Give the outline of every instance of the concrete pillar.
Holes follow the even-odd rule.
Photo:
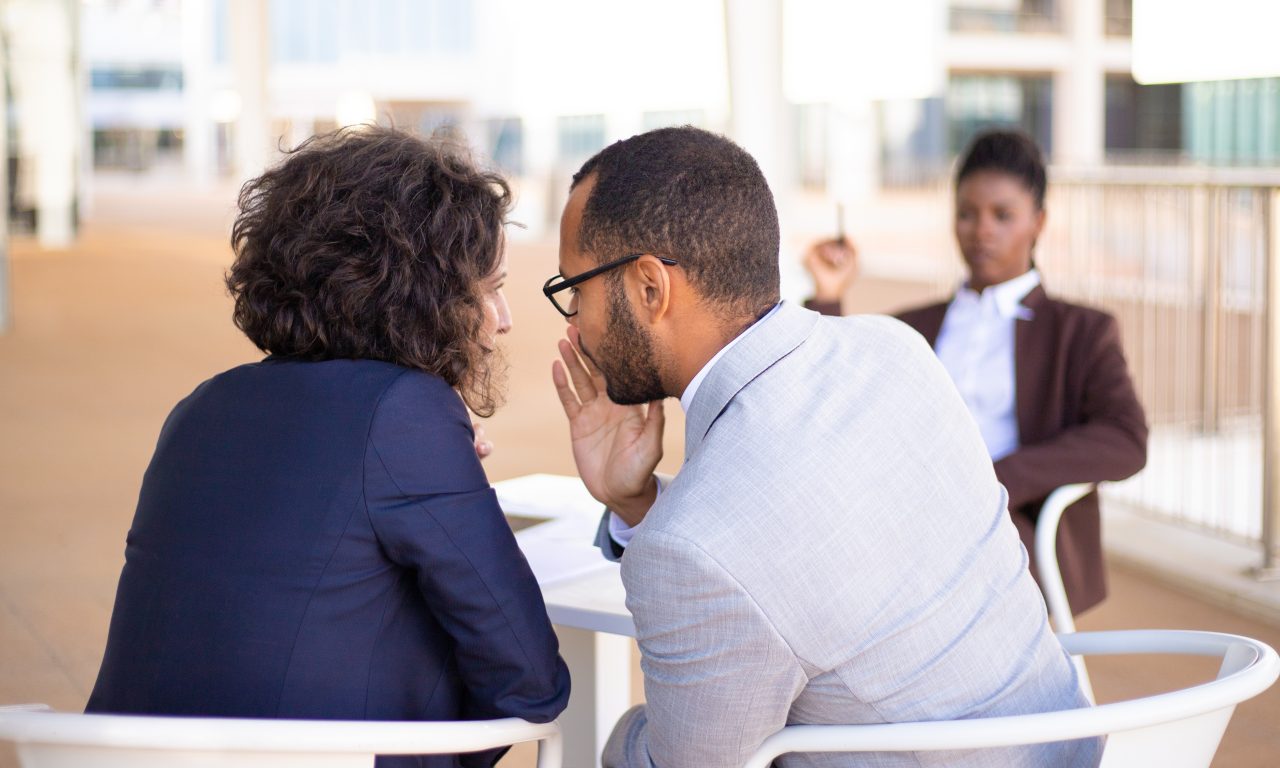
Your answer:
[[[562,206],[568,195],[568,185],[572,174],[578,168],[566,169],[560,167],[558,159],[557,117],[544,110],[530,110],[522,115],[523,161],[522,188],[517,196],[517,206],[512,218],[526,224],[527,230],[508,230],[515,236],[534,239],[546,236],[554,238],[557,234]]]
[[[37,210],[37,240],[43,248],[67,248],[74,239],[77,166],[81,120],[77,107],[78,86],[74,55],[75,39],[74,8],[70,0],[9,0],[8,18],[11,76],[19,118],[17,127],[18,151],[24,178],[18,180],[24,201]]]
[[[796,246],[789,238],[788,223],[794,218],[795,160],[790,139],[791,109],[783,90],[783,0],[724,0],[729,104],[728,135],[756,159],[774,195],[781,225],[780,277],[782,298],[796,301],[812,289],[793,251]]]
[[[216,160],[214,152],[214,125],[208,107],[211,94],[212,42],[210,29],[213,23],[211,6],[207,0],[184,0],[181,9],[181,25],[183,41],[183,156],[186,173],[189,179],[199,185],[207,184],[215,175]]]
[[[0,11],[0,333],[7,332],[12,324],[12,313],[10,279],[8,252],[9,199],[8,158],[8,102],[7,75],[8,51],[5,46],[5,40],[9,36],[6,20]]]
[[[1103,163],[1105,152],[1105,70],[1102,57],[1105,39],[1103,27],[1105,0],[1078,0],[1061,6],[1067,15],[1065,22],[1073,53],[1066,68],[1057,72],[1054,79],[1053,162],[1066,165],[1097,165]]]
[[[792,183],[787,140],[789,110],[783,92],[783,44],[782,39],[783,13],[781,0],[724,0],[730,112],[728,134],[757,160],[777,198]]]
[[[617,140],[625,139],[642,132],[644,128],[643,121],[643,114],[635,108],[619,108],[615,107],[606,113],[606,146]]]
[[[875,108],[870,99],[832,105],[828,116],[828,196],[844,203],[864,204],[875,196],[880,186],[880,139]]]
[[[1252,571],[1256,579],[1264,581],[1280,581],[1280,193],[1272,189],[1268,194],[1265,224],[1265,259],[1264,350],[1263,457],[1263,500],[1261,542],[1262,550],[1262,564]]]
[[[234,87],[240,98],[240,110],[234,125],[233,148],[233,162],[234,172],[240,180],[246,180],[261,173],[267,164],[271,147],[267,98],[268,52],[268,4],[259,0],[229,0],[229,32],[232,72]]]

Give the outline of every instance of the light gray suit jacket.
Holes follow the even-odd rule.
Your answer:
[[[629,768],[730,768],[741,764],[765,738],[787,724],[876,723],[1036,712],[1085,706],[1073,665],[1049,629],[1045,609],[978,430],[945,371],[922,338],[900,322],[882,317],[831,318],[784,303],[723,356],[705,377],[686,417],[686,462],[638,528],[622,559],[622,573],[642,655],[647,706],[633,710],[618,724],[604,753],[604,764]],[[966,753],[783,756],[782,766],[1072,766],[1097,764],[1101,742],[1093,741]]]

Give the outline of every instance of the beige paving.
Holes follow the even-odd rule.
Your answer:
[[[77,246],[65,252],[42,252],[27,240],[12,244],[15,321],[13,331],[0,337],[0,655],[0,703],[39,701],[72,711],[84,705],[100,660],[126,533],[141,477],[162,421],[173,404],[209,375],[260,356],[228,322],[230,303],[219,282],[230,255],[223,234],[228,206],[194,210],[173,199],[159,199],[151,206],[126,196],[102,202]],[[555,252],[549,245],[516,245],[512,249],[510,295],[517,325],[508,339],[510,395],[507,405],[486,427],[498,450],[486,463],[494,480],[531,472],[573,472],[566,431],[549,379],[550,363],[562,323],[535,288],[555,269]],[[1280,629],[1244,619],[1131,572],[1117,570],[1112,599],[1082,622],[1082,628],[1176,627],[1212,629],[1253,635],[1280,647]],[[1280,688],[1239,708],[1215,766],[1261,767],[1280,764]],[[1103,700],[1159,690],[1204,672],[1196,663],[1095,661],[1094,680]],[[854,297],[860,309],[886,309],[919,297],[924,288],[865,280]],[[677,408],[668,408],[667,470],[678,467],[683,423]],[[503,765],[531,765],[528,750],[516,750]],[[0,753],[0,766],[12,765],[12,756]]]

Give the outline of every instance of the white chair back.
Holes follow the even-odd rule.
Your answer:
[[[1145,654],[1182,654],[1221,657],[1222,664],[1215,680],[1191,687],[1131,700],[1065,711],[964,720],[862,725],[815,725],[786,727],[766,740],[744,768],[767,768],[776,757],[791,752],[869,752],[963,750],[1052,742],[1108,735],[1102,761],[1103,768],[1156,765],[1166,768],[1208,768],[1236,705],[1268,689],[1280,675],[1280,657],[1266,644],[1240,636],[1208,632],[1169,630],[1140,630],[1068,634],[1060,637],[1069,653],[1087,655]]]
[[[558,723],[534,724],[517,718],[459,722],[403,722],[243,719],[54,713],[38,706],[0,708],[0,740],[14,741],[22,768],[371,768],[375,755],[464,753],[532,741],[538,741],[538,768],[560,768],[562,760],[562,741]]]
[[[1034,556],[1040,579],[1040,585],[1054,630],[1058,633],[1074,633],[1076,630],[1057,556],[1057,534],[1062,517],[1068,507],[1095,489],[1095,483],[1081,483],[1058,487],[1050,494],[1041,508],[1036,524],[1034,542]],[[1073,658],[1080,680],[1081,686],[1090,702],[1096,701],[1084,660],[1077,656]]]

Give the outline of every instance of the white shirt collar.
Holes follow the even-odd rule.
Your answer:
[[[713,356],[699,371],[691,381],[680,397],[680,403],[683,411],[687,413],[696,393],[702,382],[718,360],[736,344],[750,333],[762,322],[775,313],[782,304],[779,302],[770,311],[730,341]]]
[[[1033,268],[1024,274],[999,284],[989,287],[979,294],[968,287],[966,281],[957,291],[955,301],[959,303],[975,305],[983,302],[987,295],[991,293],[991,300],[1000,316],[1006,318],[1031,319],[1034,313],[1021,305],[1021,301],[1036,287],[1041,284],[1041,276],[1037,269]]]

